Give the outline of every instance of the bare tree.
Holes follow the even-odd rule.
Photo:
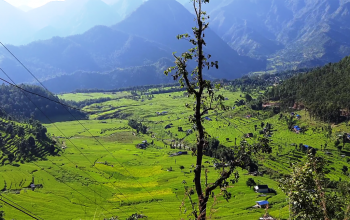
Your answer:
[[[194,37],[193,38],[188,34],[182,34],[177,36],[178,39],[187,39],[194,47],[178,56],[174,52],[175,62],[176,66],[168,68],[164,73],[167,75],[172,72],[176,73],[172,75],[174,80],[178,80],[181,86],[186,88],[189,95],[196,100],[193,105],[187,103],[186,108],[192,108],[194,113],[189,119],[194,125],[197,132],[197,143],[193,155],[196,155],[196,165],[194,171],[194,178],[195,188],[198,198],[198,211],[195,207],[190,196],[194,193],[187,193],[191,202],[193,210],[193,214],[198,220],[202,220],[206,219],[207,213],[207,203],[210,197],[214,195],[213,191],[220,186],[221,193],[225,199],[229,199],[232,195],[225,189],[228,184],[228,179],[234,171],[236,167],[246,167],[250,162],[250,154],[258,150],[257,146],[264,147],[266,152],[270,152],[271,150],[266,139],[263,138],[260,145],[253,146],[243,143],[236,154],[235,158],[230,161],[221,161],[222,165],[219,178],[213,183],[207,183],[207,177],[203,187],[201,183],[202,171],[202,162],[204,150],[208,144],[208,139],[209,135],[205,132],[203,125],[203,117],[208,111],[227,110],[223,103],[224,97],[221,95],[215,95],[214,90],[220,88],[219,84],[215,84],[215,89],[209,80],[204,79],[203,74],[203,69],[218,68],[218,62],[209,62],[211,55],[207,54],[205,55],[203,49],[206,45],[204,32],[210,24],[206,21],[210,18],[202,8],[203,4],[209,3],[209,0],[192,0],[196,18],[196,27],[192,28]],[[188,70],[188,62],[195,59],[197,65],[190,73]],[[233,179],[229,180],[232,184],[238,181],[239,176],[236,171]],[[186,192],[194,192],[191,189]],[[228,164],[227,168],[224,163]]]

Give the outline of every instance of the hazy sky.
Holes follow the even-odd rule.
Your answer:
[[[32,8],[36,8],[41,6],[49,2],[54,1],[66,1],[64,0],[4,0],[7,2],[17,7],[24,5],[28,6]],[[101,0],[109,4],[119,1],[120,0]],[[78,0],[73,0],[76,1],[80,1]],[[131,1],[133,0],[129,0]]]
[[[26,5],[31,7],[34,8],[41,6],[51,1],[64,1],[62,0],[4,0],[7,2],[17,7],[22,5]]]

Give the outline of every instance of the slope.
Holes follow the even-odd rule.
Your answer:
[[[187,51],[191,45],[186,41],[177,41],[176,34],[190,32],[192,24],[188,22],[193,19],[192,15],[180,4],[174,0],[150,0],[145,3],[123,21],[110,28],[103,26],[97,26],[82,34],[63,38],[57,37],[43,41],[38,41],[21,47],[9,46],[9,48],[41,80],[49,80],[49,88],[58,92],[67,91],[66,89],[89,88],[98,86],[102,89],[113,86],[133,86],[147,83],[156,84],[167,82],[171,79],[164,79],[162,72],[165,68],[173,65],[169,60],[173,61],[172,52],[176,51],[181,52]],[[246,57],[241,57],[212,31],[208,29],[206,33],[207,46],[205,52],[211,54],[219,63],[219,70],[213,70],[206,72],[207,78],[222,78],[233,79],[249,72],[264,69],[265,61],[259,61]],[[18,82],[33,82],[32,78],[26,73],[6,51],[0,49],[0,65]],[[112,79],[117,83],[100,83],[94,84],[96,80],[89,80],[88,75],[80,80],[70,81],[66,87],[62,86],[62,79],[78,79],[74,75],[61,77],[55,82],[55,77],[77,73],[80,77],[89,72],[98,78],[98,82],[104,82]],[[101,75],[95,75],[98,73],[108,73]],[[150,16],[149,11],[155,12]]]
[[[184,8],[181,4],[174,0],[149,0],[138,8],[137,10],[124,20],[113,27],[114,29],[123,31],[134,35],[141,36],[147,39],[161,43],[170,47],[172,51],[183,52],[187,51],[191,45],[186,40],[178,41],[175,37],[179,34],[187,33],[191,34],[194,24],[193,19],[194,19],[193,15]],[[262,69],[265,67],[264,62],[251,59],[243,56],[239,56],[237,52],[228,47],[228,45],[210,29],[208,29],[205,34],[205,38],[207,45],[205,52],[212,55],[214,59],[219,61],[220,65],[220,70],[215,70],[208,73],[211,78],[236,78],[251,71]]]
[[[42,159],[48,155],[57,155],[59,151],[55,145],[57,143],[47,135],[47,129],[41,124],[37,121],[32,120],[27,123],[21,123],[12,119],[12,118],[8,116],[6,112],[0,109],[0,162],[1,166],[15,162],[19,162],[21,163],[34,161],[40,159]],[[30,182],[27,181],[21,182],[22,188],[29,187]],[[1,191],[7,190],[5,181],[5,188],[1,189]]]
[[[65,121],[74,120],[74,117],[78,119],[85,118],[85,114],[77,110],[73,109],[69,109],[68,113],[65,107],[57,102],[67,105],[67,102],[58,98],[58,97],[51,94],[42,88],[37,86],[29,85],[19,85],[22,89],[27,91],[29,91],[25,93],[17,88],[11,86],[7,86],[3,84],[0,87],[0,104],[1,102],[0,109],[8,113],[6,114],[18,120],[26,120],[30,118],[33,119],[39,120],[43,122],[50,123],[49,118],[53,121]],[[47,97],[47,99],[42,97]]]
[[[300,68],[321,65],[331,62],[336,62],[350,54],[350,41],[349,43],[350,32],[349,19],[350,1],[346,0],[336,0],[332,1],[322,0],[303,1],[295,0],[283,0],[279,1],[275,0],[258,1],[250,0],[227,0],[215,7],[210,7],[212,29],[228,44],[242,55],[247,55],[251,57],[261,57],[268,58],[270,62],[267,68],[279,70],[297,67]]]
[[[32,28],[30,23],[26,21],[25,13],[8,3],[3,0],[0,0],[0,26],[1,30],[0,35],[0,41],[4,43],[12,42],[20,42],[26,37],[24,36],[32,33]]]
[[[350,77],[349,73],[350,69],[350,57],[346,57],[338,63],[329,64],[321,68],[318,68],[308,73],[298,75],[287,80],[280,85],[272,88],[269,92],[269,95],[272,99],[282,101],[280,102],[287,106],[292,106],[296,103],[303,103],[310,113],[310,115],[328,122],[339,122],[343,118],[340,116],[349,116],[350,102],[349,94],[350,92]]]

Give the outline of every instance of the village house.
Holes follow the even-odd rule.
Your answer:
[[[256,201],[256,205],[253,207],[260,208],[264,208],[268,207],[269,203],[267,200],[263,200],[261,201]]]
[[[211,121],[212,121],[212,119],[208,117],[205,117],[206,120]]]
[[[254,136],[253,133],[247,133],[246,136],[246,138],[250,138]]]
[[[172,123],[167,125],[166,125],[164,129],[168,129],[172,127],[173,124]]]
[[[256,185],[258,186],[254,186],[254,191],[258,193],[267,193],[269,192],[269,188],[268,185]]]
[[[296,125],[296,127],[295,125],[293,129],[298,135],[300,133],[301,129],[300,127]]]
[[[271,216],[267,214],[263,215],[265,216],[259,218],[259,220],[274,220],[276,219]]]

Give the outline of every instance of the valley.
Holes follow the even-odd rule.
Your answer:
[[[350,220],[350,63],[349,24],[350,0],[191,0],[45,0],[46,4],[34,7],[35,0],[0,0],[0,28],[0,39],[0,220],[69,220],[96,219],[103,220],[170,219],[193,220],[224,219],[295,220],[303,219]]]
[[[3,181],[0,186],[4,198],[12,201],[44,219],[101,219],[114,216],[124,219],[134,213],[142,214],[151,219],[172,219],[187,218],[191,208],[187,201],[180,207],[184,198],[184,180],[191,188],[193,179],[192,166],[196,162],[189,149],[195,141],[195,133],[186,133],[193,127],[188,121],[190,111],[185,108],[183,103],[190,101],[183,92],[172,92],[160,94],[146,95],[149,91],[136,92],[133,96],[85,106],[82,111],[89,113],[89,120],[71,121],[46,124],[49,136],[53,138],[61,149],[59,155],[45,158],[31,163],[14,161],[10,164],[7,160],[0,168]],[[279,114],[274,114],[269,110],[254,111],[244,105],[225,111],[209,112],[208,117],[212,120],[204,122],[205,130],[224,146],[234,148],[236,139],[237,143],[244,141],[251,143],[258,142],[260,127],[262,122],[271,124],[273,128],[269,138],[273,150],[271,154],[260,154],[256,156],[262,176],[248,175],[248,171],[239,169],[239,182],[227,188],[233,197],[227,202],[222,196],[219,189],[215,191],[216,199],[210,203],[212,217],[223,219],[256,219],[264,215],[265,209],[252,208],[256,201],[267,199],[271,205],[266,212],[279,219],[288,219],[288,199],[279,188],[278,178],[291,172],[290,163],[300,162],[306,154],[299,150],[293,144],[297,145],[301,143],[318,149],[318,153],[331,161],[327,167],[331,171],[327,176],[331,181],[350,180],[342,171],[342,166],[348,166],[350,151],[350,144],[346,144],[340,153],[332,144],[338,135],[349,131],[347,123],[332,125],[332,135],[328,136],[326,130],[328,124],[308,119],[308,111],[294,111],[302,116],[297,125],[308,127],[302,135],[289,130],[284,120],[279,120]],[[60,98],[79,101],[93,97],[125,96],[128,92],[106,93],[64,94]],[[255,192],[246,185],[247,178],[252,178],[261,185],[267,185],[275,190],[277,194],[269,193],[263,195]],[[243,93],[229,91],[230,85],[218,92],[226,98],[225,105],[233,107],[236,101],[242,99]],[[204,157],[205,167],[208,171],[208,181],[213,182],[218,175],[218,171],[213,166],[213,158]],[[148,128],[146,134],[138,133],[127,124],[130,118],[141,122]],[[31,219],[5,205],[6,219]],[[35,184],[42,184],[43,188],[32,190],[27,187],[33,178]],[[135,148],[144,141],[148,141],[146,149]],[[178,151],[187,151],[188,155],[170,156]],[[324,144],[328,144],[326,152],[319,148]],[[247,133],[253,133],[253,138],[246,138]],[[260,94],[256,91],[252,94],[255,98]],[[95,120],[101,116],[105,116],[104,120]],[[155,114],[164,111],[168,112],[162,115]],[[169,147],[176,144],[176,150]],[[287,116],[291,113],[286,112],[282,114]],[[183,132],[179,131],[178,127],[182,127]],[[171,123],[171,128],[165,129]],[[254,125],[258,126],[257,132]]]

